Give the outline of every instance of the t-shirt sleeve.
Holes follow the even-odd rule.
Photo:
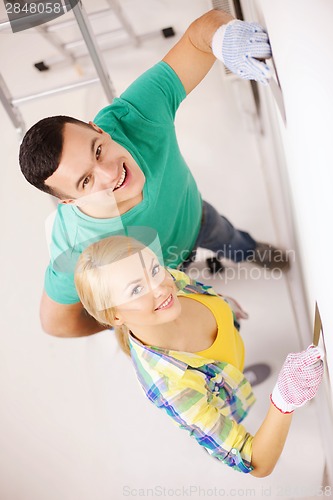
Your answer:
[[[186,97],[186,93],[182,83],[178,76],[170,66],[162,60],[140,76],[121,94],[120,98],[138,110],[145,118],[154,122],[163,123],[174,120],[176,112],[182,100]]]
[[[74,277],[74,272],[77,260],[81,251],[77,244],[77,230],[76,217],[73,217],[73,213],[72,208],[68,205],[59,204],[55,214],[54,212],[46,224],[47,240],[50,251],[50,261],[45,273],[44,280],[44,289],[48,296],[53,300],[61,304],[71,304],[79,302],[79,298],[75,288]]]
[[[72,304],[80,302],[79,297],[77,293],[74,281],[74,274],[70,273],[56,272],[53,267],[50,263],[45,272],[44,284],[44,288],[47,295],[53,300],[58,303],[63,304]]]

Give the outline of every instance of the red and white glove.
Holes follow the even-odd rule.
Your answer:
[[[271,401],[277,409],[284,413],[289,413],[293,412],[295,408],[303,406],[308,401],[314,397],[318,389],[323,377],[323,364],[324,352],[318,347],[310,345],[306,350],[298,353],[290,353],[287,357],[280,372],[277,382],[270,396]]]

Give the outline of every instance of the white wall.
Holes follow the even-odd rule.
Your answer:
[[[315,3],[309,0],[299,0],[287,1],[261,0],[260,3],[269,33],[285,104],[287,116],[287,124],[285,128],[281,122],[281,129],[285,147],[287,166],[303,270],[308,298],[308,306],[313,317],[315,300],[318,302],[325,332],[325,342],[329,367],[333,368],[333,339],[330,333],[333,329],[333,318],[331,312],[331,296],[333,272],[330,263],[330,251],[333,245],[333,235],[330,229],[333,212],[332,181],[331,167],[333,163],[332,134],[333,100],[333,32],[332,28],[333,4],[330,0],[320,0]]]
[[[332,378],[333,362],[333,318],[331,312],[332,283],[333,273],[330,263],[330,253],[333,243],[331,220],[333,213],[332,185],[333,177],[331,170],[333,162],[332,137],[333,95],[333,32],[332,28],[333,4],[332,0],[319,0],[315,2],[308,0],[281,0],[277,2],[273,0],[258,0],[254,2],[245,0],[243,4],[247,20],[251,18],[261,21],[266,27],[269,35],[279,79],[283,94],[287,118],[286,124],[279,120],[279,131],[284,147],[286,171],[282,172],[282,177],[286,182],[284,193],[289,193],[297,244],[297,260],[301,267],[305,294],[305,306],[310,320],[308,332],[302,332],[303,338],[311,334],[314,314],[314,305],[317,300],[323,324],[324,340],[320,344],[326,348],[327,366],[325,385],[322,391],[318,408],[322,416],[322,425],[332,427],[331,414],[331,390],[329,382],[329,371]],[[326,436],[329,469],[332,469],[330,434]],[[299,320],[307,330],[304,317]]]

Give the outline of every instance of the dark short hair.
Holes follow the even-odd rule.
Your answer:
[[[57,193],[45,184],[45,180],[49,178],[57,169],[61,159],[63,144],[63,130],[66,123],[71,123],[90,127],[90,125],[80,120],[66,116],[54,116],[42,119],[30,128],[26,133],[20,146],[19,161],[21,170],[24,176],[29,183],[41,190],[59,197],[61,194]]]

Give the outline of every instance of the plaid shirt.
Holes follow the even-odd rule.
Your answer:
[[[252,442],[253,438],[240,423],[247,414],[255,399],[250,385],[242,373],[231,364],[204,358],[195,354],[145,346],[131,335],[129,339],[132,360],[140,383],[148,399],[156,406],[164,410],[180,428],[187,430],[210,455],[238,471],[247,473],[253,470],[251,463]],[[190,293],[202,293],[217,295],[213,289],[196,282],[191,282],[189,278],[179,271],[169,270],[180,289],[179,295]],[[183,282],[179,287],[179,276]]]

